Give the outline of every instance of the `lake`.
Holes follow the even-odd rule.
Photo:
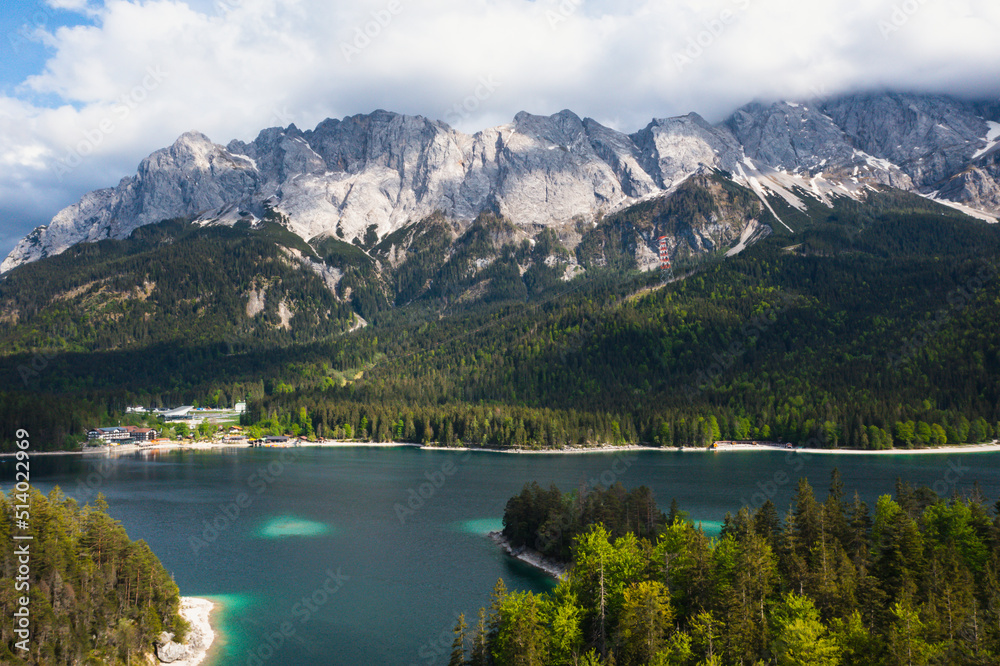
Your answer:
[[[821,499],[826,495],[831,469],[839,467],[849,497],[857,490],[870,505],[881,494],[892,493],[896,477],[933,487],[942,495],[969,491],[977,481],[991,504],[1000,493],[1000,453],[865,456],[803,454],[782,451],[682,452],[651,451],[570,455],[432,451],[413,448],[354,447],[150,452],[119,457],[37,456],[32,459],[32,480],[46,494],[56,483],[69,495],[85,502],[104,492],[113,517],[122,522],[132,539],[144,539],[172,573],[184,596],[207,597],[221,603],[222,611],[214,616],[217,637],[210,666],[280,665],[447,664],[452,628],[462,612],[471,626],[500,576],[510,588],[539,591],[551,588],[552,580],[502,553],[484,534],[500,527],[505,502],[530,480],[568,490],[590,483],[651,486],[664,511],[672,499],[714,533],[726,512],[772,498],[783,514],[799,477],[807,476]],[[1,459],[0,479],[7,490],[13,477],[13,460]]]

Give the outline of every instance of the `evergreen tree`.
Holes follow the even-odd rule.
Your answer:
[[[819,614],[808,597],[804,597],[793,594],[787,594],[773,612],[772,617],[775,627],[775,635],[774,650],[779,666],[835,666],[840,663],[841,649],[833,638],[829,636],[826,628],[820,620]]]
[[[458,619],[454,630],[455,636],[453,643],[448,666],[463,666],[465,663],[465,632],[467,627],[464,614],[461,614]]]
[[[617,628],[616,646],[617,662],[623,666],[634,664],[647,664],[664,648],[671,629],[673,614],[667,590],[662,584],[654,581],[644,581],[631,584],[624,592],[623,606]]]

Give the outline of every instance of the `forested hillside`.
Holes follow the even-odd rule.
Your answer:
[[[367,246],[327,239],[313,248],[288,238],[277,221],[264,229],[196,227],[179,221],[141,228],[134,239],[81,245],[57,257],[18,268],[0,284],[3,309],[0,412],[16,416],[53,447],[71,443],[86,426],[121,413],[128,404],[252,403],[247,422],[269,432],[513,448],[641,443],[665,446],[703,446],[717,439],[775,439],[813,446],[875,448],[925,446],[990,440],[1000,431],[1000,293],[1000,230],[916,196],[889,190],[800,211],[773,200],[770,205],[796,230],[793,234],[769,217],[775,231],[733,257],[705,251],[677,266],[678,279],[666,284],[659,273],[638,271],[635,244],[683,227],[685,216],[729,215],[755,202],[716,175],[670,204],[642,205],[587,230],[571,252],[555,234],[540,233],[531,243],[504,219],[486,213],[466,228],[438,216]],[[0,442],[13,438],[7,427],[0,421]]]
[[[1000,398],[1000,296],[996,264],[1000,235],[995,228],[942,213],[918,198],[885,196],[864,207],[845,204],[794,237],[777,233],[733,258],[705,265],[688,278],[663,286],[660,276],[608,269],[521,304],[467,311],[400,331],[370,331],[347,342],[357,364],[372,361],[363,380],[339,388],[301,380],[295,393],[272,394],[255,404],[253,418],[272,428],[290,427],[304,408],[318,434],[350,431],[364,436],[492,446],[560,446],[602,442],[700,446],[720,438],[775,438],[817,446],[875,448],[922,446],[987,440],[997,433]],[[365,346],[378,335],[377,347],[365,356]]]
[[[940,498],[930,490],[897,483],[895,494],[881,496],[874,507],[847,495],[835,470],[825,499],[817,498],[805,478],[800,481],[788,512],[782,517],[770,501],[751,514],[746,508],[726,518],[720,539],[711,539],[680,514],[656,526],[655,535],[636,536],[635,528],[613,534],[584,509],[592,500],[578,494],[523,493],[509,503],[504,522],[513,524],[532,511],[546,522],[561,520],[560,513],[570,513],[582,528],[573,545],[570,574],[550,593],[511,592],[498,582],[489,609],[481,610],[477,623],[460,621],[450,664],[557,665],[703,665],[770,664],[812,666],[988,665],[1000,661],[1000,506],[990,508],[983,496]],[[613,516],[625,492],[608,491],[601,502]]]
[[[6,620],[0,629],[0,663],[48,666],[98,663],[114,665],[136,663],[153,653],[154,642],[164,630],[175,634],[176,641],[182,641],[188,625],[178,614],[180,600],[178,587],[144,541],[131,541],[120,524],[108,516],[103,496],[99,495],[95,506],[80,507],[75,500],[66,497],[56,488],[46,497],[32,489],[26,497],[12,490],[7,497],[0,493],[0,537],[7,546],[0,554],[0,611]],[[31,631],[28,653],[16,648],[11,619],[18,605],[16,599],[26,595],[30,597]],[[15,505],[30,505],[30,541],[15,541]],[[13,544],[30,544],[29,575],[18,579],[18,562]],[[28,583],[28,592],[14,585]]]
[[[44,263],[29,265],[6,276],[0,286],[1,330],[7,355],[39,350],[48,354],[154,348],[161,345],[197,346],[228,341],[237,347],[241,339],[251,340],[254,348],[312,341],[342,332],[355,322],[353,310],[327,289],[322,279],[311,271],[301,269],[299,256],[312,257],[313,249],[272,222],[261,229],[214,227],[200,228],[179,220],[138,228],[129,240],[78,245]]]

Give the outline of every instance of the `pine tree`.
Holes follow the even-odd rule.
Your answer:
[[[454,630],[455,636],[449,661],[448,666],[463,666],[465,663],[465,632],[467,627],[464,614],[461,614],[458,619]]]
[[[776,637],[773,648],[779,666],[835,666],[840,663],[841,649],[833,638],[828,636],[827,630],[820,620],[820,616],[809,598],[793,594],[786,594],[771,616]]]
[[[490,656],[488,643],[489,639],[486,617],[486,612],[484,608],[480,608],[478,614],[477,624],[473,639],[469,662],[469,666],[489,666],[490,660]]]
[[[822,529],[821,524],[821,507],[815,498],[812,488],[804,476],[799,481],[792,502],[795,524],[794,528],[798,538],[796,553],[801,557],[806,558],[819,541]]]
[[[900,666],[922,666],[928,663],[929,658],[934,654],[935,650],[925,639],[925,625],[920,619],[919,614],[910,599],[904,599],[894,604],[891,608],[893,622],[890,633],[889,654],[893,664]]]
[[[543,666],[548,653],[548,639],[543,626],[537,599],[531,592],[511,592],[506,595],[501,603],[496,636],[491,645],[491,653],[496,663],[514,666]]]
[[[617,627],[616,646],[616,654],[620,656],[619,663],[624,666],[650,663],[653,658],[665,645],[674,615],[666,588],[660,583],[650,581],[633,583],[625,590],[623,607]]]

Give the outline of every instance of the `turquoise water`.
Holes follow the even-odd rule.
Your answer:
[[[491,532],[498,531],[503,529],[503,519],[491,517],[489,518],[482,518],[459,521],[451,526],[454,530],[465,533],[480,535],[487,535]]]
[[[218,603],[213,621],[218,635],[209,666],[447,664],[452,630],[459,612],[472,619],[500,576],[510,588],[540,591],[552,588],[552,580],[500,552],[484,535],[500,527],[504,505],[528,480],[568,489],[591,483],[651,486],[664,511],[673,499],[711,534],[716,534],[727,511],[773,499],[782,514],[800,476],[806,476],[824,497],[832,467],[840,469],[849,496],[857,490],[867,502],[892,491],[896,477],[934,486],[945,495],[970,490],[977,480],[991,503],[1000,493],[1000,454],[870,456],[794,454],[781,451],[729,452],[645,452],[626,454],[520,455],[370,448],[344,449],[252,449],[207,453],[179,452],[106,460],[67,456],[39,456],[32,460],[33,480],[44,493],[56,484],[81,501],[94,500],[98,491],[106,495],[112,515],[123,523],[132,538],[146,540],[175,578],[183,595],[209,597]],[[0,462],[0,480],[13,478],[12,461]]]
[[[321,522],[312,521],[288,515],[269,517],[262,525],[258,532],[258,536],[265,538],[304,537],[311,537],[331,533],[331,527]]]
[[[721,532],[723,521],[701,520],[696,520],[696,524],[708,535],[714,537],[718,537]]]
[[[219,595],[207,595],[200,595],[214,602],[215,606],[210,619],[215,636],[212,646],[209,651],[205,664],[223,663],[223,657],[229,653],[231,649],[238,649],[238,646],[231,644],[232,638],[229,632],[231,627],[238,627],[239,619],[250,606],[250,597],[246,595],[235,594]],[[187,594],[183,589],[181,594]]]

